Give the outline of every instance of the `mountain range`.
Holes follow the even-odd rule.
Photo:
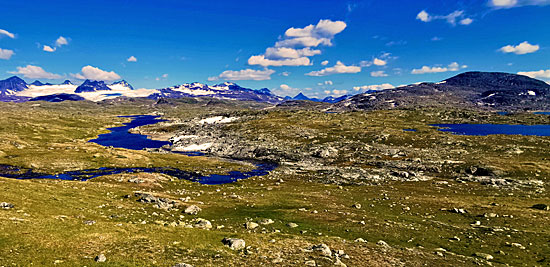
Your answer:
[[[365,110],[374,109],[408,108],[423,107],[464,107],[503,110],[550,110],[550,85],[542,81],[520,75],[496,72],[466,72],[436,83],[421,83],[385,90],[360,94],[335,104],[335,108],[340,109]]]
[[[121,97],[140,97],[158,100],[172,98],[205,97],[220,99],[254,101],[275,104],[287,101],[295,101],[298,106],[300,101],[324,102],[333,104],[333,109],[340,110],[346,109],[357,110],[448,106],[506,110],[550,110],[550,85],[542,81],[520,75],[496,72],[466,72],[436,83],[425,82],[383,90],[372,90],[353,96],[327,97],[322,99],[316,98],[310,98],[301,93],[293,97],[279,97],[266,88],[256,90],[242,87],[234,83],[227,82],[214,85],[209,85],[195,82],[159,89],[135,89],[127,82],[123,80],[109,84],[102,81],[85,80],[79,87],[67,80],[60,84],[52,84],[35,81],[28,85],[23,79],[16,76],[0,81],[0,101],[16,102],[31,101],[43,101],[58,102],[67,100],[76,101],[84,100],[99,101]]]

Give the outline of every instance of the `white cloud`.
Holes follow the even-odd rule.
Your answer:
[[[373,64],[379,66],[383,66],[387,64],[387,61],[380,59],[376,58],[373,60]]]
[[[108,72],[100,69],[89,65],[82,68],[80,73],[74,74],[70,74],[74,77],[81,80],[89,79],[90,80],[107,81],[120,79],[121,77],[113,71]]]
[[[273,89],[272,92],[277,95],[286,96],[294,96],[301,92],[302,91],[301,89],[292,87],[286,84],[282,84],[278,87]]]
[[[508,45],[501,48],[498,50],[504,53],[514,53],[520,55],[531,53],[538,51],[540,47],[539,45],[534,45],[530,44],[526,41],[525,41],[515,46],[509,45]]]
[[[248,65],[260,65],[265,67],[272,66],[304,66],[311,65],[311,61],[309,57],[322,54],[321,50],[311,48],[321,46],[332,46],[332,41],[335,35],[343,31],[347,27],[346,23],[342,21],[321,20],[315,25],[309,25],[303,28],[290,28],[286,30],[284,36],[280,40],[275,43],[274,47],[267,48],[264,54],[251,56],[248,60]]]
[[[129,62],[137,62],[138,61],[136,57],[135,56],[131,56],[126,60]]]
[[[305,75],[312,76],[325,76],[334,74],[351,73],[357,73],[361,71],[361,67],[357,66],[347,66],[338,60],[336,64],[332,67],[328,67],[319,71],[313,71],[305,74]]]
[[[61,36],[56,40],[55,45],[58,47],[60,47],[64,45],[68,45],[68,41],[65,37]]]
[[[307,57],[321,54],[321,51],[319,50],[312,49],[308,47],[301,49],[297,49],[286,47],[269,47],[271,48],[267,48],[265,54],[264,54],[266,58],[273,59],[297,58],[303,57]]]
[[[167,74],[164,74],[163,73],[162,78],[166,78],[170,75]]]
[[[329,61],[327,60],[325,60],[321,62],[321,65],[325,66],[328,65]]]
[[[457,10],[447,15],[430,15],[427,11],[423,10],[417,14],[416,19],[417,19],[423,22],[430,22],[436,20],[444,20],[448,23],[454,26],[459,18],[463,18],[459,23],[462,25],[467,25],[472,24],[473,20],[469,18],[465,18],[464,19],[465,14],[463,10]]]
[[[43,47],[43,51],[49,52],[53,52],[56,51],[56,48],[53,48],[47,45],[44,45]]]
[[[490,0],[489,2],[488,0],[488,5],[493,7],[497,9],[509,8],[533,5],[539,6],[550,5],[550,0]]]
[[[333,82],[329,80],[325,81],[317,84],[320,86],[327,85],[333,85]]]
[[[25,67],[17,67],[17,70],[9,73],[22,75],[26,78],[33,79],[58,79],[62,77],[61,75],[56,74],[47,72],[42,68],[38,66],[28,65]]]
[[[15,54],[13,50],[5,49],[0,48],[0,59],[8,60]]]
[[[392,89],[396,87],[391,84],[387,83],[383,83],[385,84],[372,85],[358,86],[352,88],[356,91],[379,90]]]
[[[245,69],[245,70],[236,71],[228,70],[223,72],[219,75],[214,77],[209,77],[208,80],[213,81],[221,79],[224,80],[254,80],[258,81],[263,80],[270,80],[272,74],[276,72],[270,69],[260,70]]]
[[[466,18],[459,21],[461,22],[458,22],[462,25],[470,25],[473,21],[474,20],[470,18]]]
[[[283,72],[282,71],[281,75],[287,77],[290,75],[290,72],[285,72],[287,71]]]
[[[3,36],[4,35],[9,37],[10,38],[14,39],[15,37],[16,36],[12,33],[6,30],[2,29],[0,29],[0,36]]]
[[[420,20],[424,22],[428,22],[431,21],[432,18],[430,16],[425,10],[422,10],[422,11],[418,13],[416,19]]]
[[[434,73],[438,73],[452,71],[457,71],[461,69],[467,68],[467,65],[464,65],[460,66],[457,62],[453,62],[446,67],[436,66],[433,67],[425,66],[419,69],[413,69],[410,74],[419,74]]]
[[[533,71],[525,72],[519,72],[516,74],[523,75],[533,78],[537,78],[550,79],[550,69],[546,70]]]
[[[311,64],[309,58],[305,57],[297,58],[290,58],[278,60],[274,60],[266,58],[264,55],[259,55],[255,56],[251,56],[248,60],[248,64],[251,65],[258,65],[266,67],[269,66],[306,66]]]
[[[347,90],[342,90],[334,89],[333,91],[332,89],[332,94],[334,95],[339,96],[347,94]],[[326,94],[326,91],[325,92]]]
[[[386,71],[374,71],[369,74],[373,77],[386,77],[389,75],[384,72]]]

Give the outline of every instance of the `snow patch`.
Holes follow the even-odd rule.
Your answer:
[[[172,150],[174,151],[200,151],[205,150],[211,147],[213,143],[205,143],[203,144],[193,144],[188,146],[182,147],[177,147]]]
[[[526,93],[531,96],[536,96],[536,92],[530,90]]]
[[[237,117],[231,117],[215,116],[217,117],[212,117],[203,119],[199,121],[199,124],[207,124],[224,123],[228,123],[234,121],[238,119]]]

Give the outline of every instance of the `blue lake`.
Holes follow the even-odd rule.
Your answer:
[[[483,136],[499,134],[510,135],[518,135],[541,136],[550,136],[550,125],[519,125],[497,124],[433,124],[429,125],[439,127],[439,131],[448,132],[458,135],[466,135]]]
[[[550,115],[550,111],[548,112],[534,112],[534,114],[549,115]]]
[[[255,176],[261,176],[266,175],[278,166],[277,163],[255,162],[256,169],[246,172],[233,171],[225,174],[200,175],[200,174],[169,167],[145,167],[125,168],[107,167],[96,169],[90,169],[71,171],[55,174],[49,174],[37,172],[31,169],[25,169],[8,165],[0,165],[0,176],[17,179],[53,179],[66,180],[85,181],[100,176],[127,173],[160,173],[169,175],[178,178],[211,185],[229,183]],[[124,123],[124,126],[109,128],[110,133],[102,134],[95,139],[89,141],[104,146],[109,146],[134,150],[141,150],[147,148],[158,148],[171,143],[166,141],[151,140],[145,135],[129,133],[128,131],[133,128],[165,121],[157,118],[160,116],[146,115],[138,115],[134,116],[120,116],[134,119],[128,123]],[[205,154],[199,151],[192,151],[188,152],[176,152],[179,154],[184,154],[188,156],[204,156]]]

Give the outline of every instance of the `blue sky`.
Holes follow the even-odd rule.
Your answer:
[[[249,88],[269,88],[281,95],[294,95],[300,91],[310,96],[321,96],[359,93],[369,88],[383,88],[424,81],[439,81],[464,71],[499,71],[524,74],[550,82],[550,0],[406,1],[325,1],[194,1],[172,0],[144,1],[115,1],[111,0],[67,1],[62,0],[42,1],[27,0],[23,1],[7,0],[0,2],[0,73],[0,78],[17,75],[29,81],[59,82],[68,79],[78,83],[86,78],[108,80],[125,79],[137,88],[161,88],[188,82],[218,83],[232,81]]]

